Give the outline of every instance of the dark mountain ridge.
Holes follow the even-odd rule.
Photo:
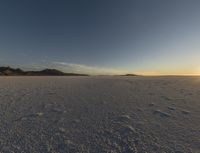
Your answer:
[[[46,69],[39,71],[25,71],[18,68],[14,69],[16,68],[6,67],[0,67],[0,76],[87,76],[86,74],[82,74],[70,73],[65,73],[61,71],[54,69]]]

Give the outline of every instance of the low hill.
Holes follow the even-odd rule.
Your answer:
[[[140,75],[134,74],[127,74],[124,76],[138,76]]]

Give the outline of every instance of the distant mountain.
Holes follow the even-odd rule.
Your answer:
[[[127,74],[124,76],[138,76],[140,75],[132,74]]]
[[[25,75],[25,73],[23,70],[16,68],[18,69],[16,69],[9,67],[0,67],[0,75]]]
[[[18,68],[16,69],[9,67],[0,67],[0,76],[87,76],[86,74],[82,74],[70,73],[65,73],[61,71],[54,69],[46,69],[39,71],[24,71]]]

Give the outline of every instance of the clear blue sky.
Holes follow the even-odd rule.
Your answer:
[[[60,69],[64,71],[94,73],[127,73],[132,72],[146,74],[200,74],[200,0],[0,0],[0,66],[7,65],[29,69],[56,68]]]

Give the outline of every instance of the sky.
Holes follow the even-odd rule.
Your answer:
[[[16,0],[0,0],[0,66],[10,66],[33,70],[47,68],[55,68],[66,72],[70,72],[94,74],[115,74],[134,73],[146,75],[200,75],[200,0]]]

